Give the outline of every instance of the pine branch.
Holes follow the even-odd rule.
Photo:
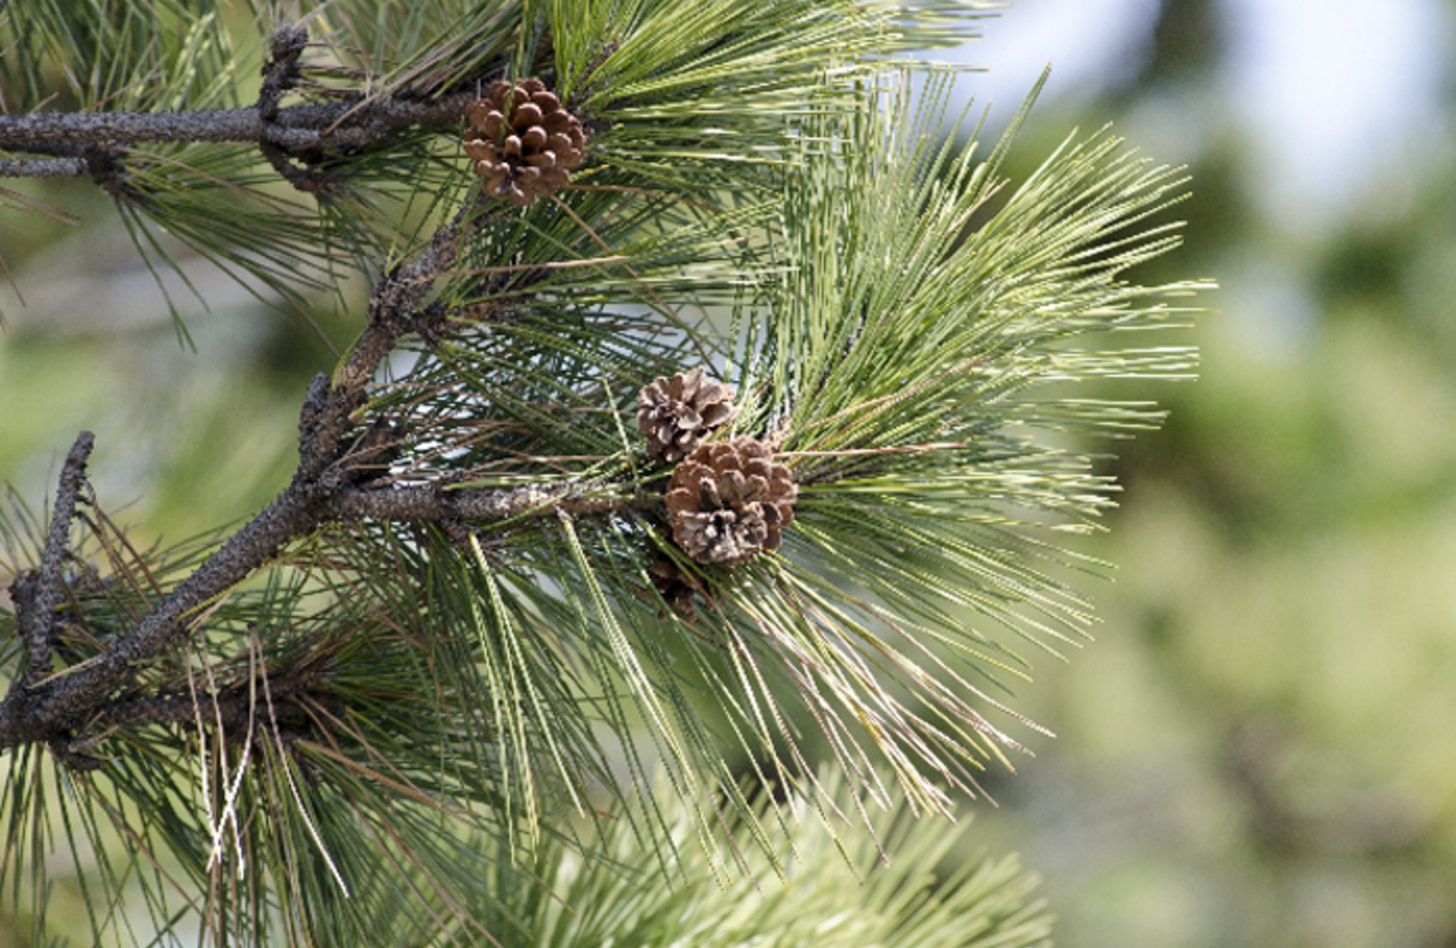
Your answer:
[[[257,106],[238,109],[167,112],[79,112],[0,115],[0,148],[15,150],[41,150],[59,144],[91,144],[155,142],[269,142],[293,150],[334,146],[364,145],[391,131],[410,126],[442,127],[458,123],[474,92],[452,94],[433,99],[375,99],[355,94],[336,102],[301,105],[281,108],[270,122]]]
[[[600,514],[649,505],[648,501],[615,491],[600,492],[578,483],[532,485],[500,490],[451,490],[436,486],[345,490],[329,498],[322,506],[327,519],[341,521],[359,520],[448,523],[455,522],[500,522],[549,511],[580,515]]]
[[[89,765],[87,727],[178,719],[177,698],[129,699],[112,704],[111,697],[128,688],[140,666],[179,648],[191,616],[269,563],[283,548],[330,522],[493,523],[546,513],[601,514],[648,503],[633,494],[579,482],[530,484],[504,489],[452,489],[443,485],[374,487],[359,486],[346,439],[382,363],[408,333],[437,344],[454,327],[444,306],[424,302],[437,280],[451,271],[462,245],[490,216],[468,205],[442,226],[412,264],[398,266],[375,285],[367,308],[368,324],[332,380],[321,374],[312,383],[300,411],[299,464],[288,486],[263,510],[228,539],[130,630],[109,640],[101,653],[64,674],[43,680],[39,670],[49,667],[51,631],[43,617],[53,613],[61,584],[59,569],[75,499],[94,439],[84,432],[67,459],[43,565],[38,578],[18,580],[15,600],[21,604],[31,662],[0,708],[0,750],[38,741],[47,742],[75,766]],[[473,326],[489,318],[489,309],[475,312]]]
[[[196,694],[189,692],[166,692],[149,697],[119,700],[98,710],[99,727],[134,727],[156,724],[193,724],[200,719],[214,725],[223,732],[234,732],[275,722],[285,726],[307,724],[316,708],[335,714],[342,712],[337,698],[319,688],[319,675],[315,669],[302,668],[267,677],[273,712],[267,719],[258,717],[256,696],[250,695],[251,678],[227,683],[210,694]]]
[[[49,533],[39,569],[22,574],[12,586],[13,596],[20,608],[18,616],[21,634],[27,648],[28,660],[24,674],[13,683],[9,697],[24,702],[24,691],[31,687],[40,676],[49,670],[54,632],[54,614],[61,597],[62,566],[68,551],[68,537],[78,497],[85,483],[85,465],[94,446],[94,437],[91,432],[81,432],[63,464]]]
[[[78,177],[87,173],[88,167],[85,159],[75,158],[60,158],[54,159],[0,161],[0,177],[31,178]]]
[[[66,674],[46,680],[34,680],[38,670],[49,664],[49,616],[59,594],[59,564],[65,552],[65,537],[93,438],[83,432],[67,461],[44,560],[34,593],[23,587],[15,599],[29,607],[26,634],[32,664],[0,707],[0,750],[40,740],[68,748],[110,696],[126,687],[140,665],[176,649],[186,631],[189,617],[264,566],[287,544],[311,533],[328,520],[373,517],[415,520],[497,519],[520,515],[544,501],[567,500],[573,489],[557,488],[447,494],[429,489],[402,490],[395,498],[385,492],[352,489],[349,470],[340,463],[346,453],[344,438],[382,362],[408,332],[432,339],[448,329],[443,307],[421,304],[437,278],[451,269],[463,241],[480,226],[483,215],[468,217],[469,205],[439,230],[414,263],[397,267],[374,287],[368,308],[368,325],[332,382],[321,374],[310,388],[301,411],[299,465],[289,485],[263,510],[232,536],[127,633],[111,639],[100,654]]]
[[[461,92],[430,99],[378,99],[356,94],[336,102],[300,105],[277,109],[270,119],[261,106],[238,109],[171,112],[77,112],[0,115],[0,149],[47,154],[59,146],[126,145],[148,142],[185,143],[256,143],[295,152],[315,149],[364,146],[393,131],[409,127],[443,128],[460,123],[466,105],[476,97],[473,92]],[[21,177],[78,174],[74,159],[62,165],[41,161],[11,161],[0,163],[0,177]]]
[[[97,510],[82,546],[67,548],[90,440],[83,435],[66,464],[53,520],[15,585],[17,682],[0,707],[0,751],[49,755],[75,772],[105,766],[104,781],[75,775],[81,817],[166,848],[210,894],[197,912],[216,933],[268,933],[276,914],[299,944],[378,943],[480,930],[475,908],[500,896],[462,863],[482,858],[473,834],[495,837],[513,865],[597,811],[590,790],[648,789],[655,757],[668,777],[622,815],[622,839],[663,866],[738,821],[769,862],[734,855],[745,872],[782,871],[751,793],[737,784],[722,745],[737,740],[760,782],[807,794],[829,822],[895,796],[877,769],[888,764],[913,810],[950,811],[954,787],[980,795],[979,771],[1021,749],[1017,729],[1046,733],[995,693],[1031,670],[1004,629],[1052,651],[1090,623],[1087,601],[1054,572],[1077,558],[1045,530],[1085,530],[1110,501],[1090,456],[1039,438],[1039,431],[1147,424],[1150,412],[1098,402],[1032,399],[1038,387],[1120,375],[1178,375],[1188,357],[1172,349],[1079,349],[1088,333],[1157,329],[1179,311],[1160,301],[1197,287],[1129,285],[1123,271],[1172,245],[1168,229],[1141,223],[1176,198],[1180,176],[1121,155],[1116,143],[1070,142],[990,215],[1011,132],[985,163],[939,137],[950,74],[933,75],[920,100],[908,70],[889,94],[885,62],[934,33],[941,4],[853,0],[470,3],[438,15],[423,4],[341,0],[316,13],[329,64],[302,70],[308,33],[290,24],[273,30],[252,109],[0,116],[1,173],[88,174],[118,197],[128,222],[147,218],[229,263],[287,285],[331,286],[340,261],[372,275],[364,329],[331,375],[316,375],[299,407],[297,469],[273,502],[221,543],[139,551]],[[549,198],[513,207],[474,181],[565,109],[575,175]],[[443,129],[459,123],[476,82],[529,75],[539,82],[477,122],[467,171]],[[240,104],[237,95],[112,97],[99,78],[78,99],[123,107]],[[809,762],[816,729],[853,789],[837,801]],[[278,201],[275,174],[328,202]],[[41,821],[15,805],[6,846]],[[943,916],[906,944],[932,943],[952,923]],[[884,932],[914,931],[913,920],[884,911]],[[387,900],[408,887],[421,904],[404,913]],[[359,83],[346,93],[311,84],[309,76]],[[340,97],[284,109],[296,93]],[[669,793],[685,804],[680,821],[659,804]],[[726,333],[713,309],[732,306]]]

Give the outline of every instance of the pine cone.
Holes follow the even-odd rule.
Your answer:
[[[686,573],[668,557],[662,555],[648,567],[648,576],[653,586],[676,614],[685,619],[692,620],[696,615],[693,598],[700,592],[705,599],[709,599],[707,590],[700,580]]]
[[[467,117],[472,127],[465,135],[464,148],[473,163],[473,171],[485,178],[487,195],[508,198],[519,207],[533,204],[539,196],[550,195],[569,182],[569,173],[584,161],[586,134],[579,121],[539,79],[529,78],[512,83],[502,79],[492,83],[485,97],[477,100],[467,108]]]
[[[730,443],[704,444],[674,469],[665,498],[675,543],[698,562],[740,563],[761,552],[776,550],[782,543],[782,530],[792,522],[797,489],[787,466],[773,462],[770,447],[752,437],[740,437]]]
[[[647,452],[650,457],[668,463],[677,463],[694,450],[707,434],[733,420],[739,411],[731,404],[737,388],[706,377],[704,368],[699,366],[686,373],[677,374],[670,380],[660,377],[640,391],[637,415],[638,430],[648,439]]]

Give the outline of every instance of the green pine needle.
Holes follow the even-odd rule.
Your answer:
[[[69,851],[94,940],[144,943],[199,927],[212,942],[315,944],[745,944],[770,931],[778,944],[1043,945],[1047,924],[1014,863],[980,863],[932,887],[925,871],[950,853],[952,833],[886,813],[949,814],[989,768],[1013,768],[1041,727],[1014,710],[1013,688],[1087,638],[1094,614],[1079,582],[1107,569],[1066,542],[1096,528],[1117,487],[1083,446],[1088,435],[1122,437],[1160,423],[1156,405],[1084,397],[1083,381],[1187,378],[1194,354],[1144,334],[1179,327],[1201,282],[1140,286],[1133,269],[1178,245],[1178,225],[1162,222],[1186,181],[1103,134],[1068,137],[1025,182],[1005,181],[1004,163],[1037,90],[988,156],[962,121],[943,135],[954,70],[891,65],[903,53],[949,42],[993,4],[865,0],[496,0],[487,3],[336,0],[304,8],[312,42],[294,98],[317,104],[345,89],[420,100],[474,89],[500,76],[546,78],[590,127],[589,159],[560,193],[520,209],[483,198],[452,129],[404,129],[320,163],[332,186],[322,204],[287,187],[253,147],[214,143],[130,148],[120,205],[139,246],[165,266],[161,227],[246,281],[302,303],[356,270],[379,279],[464,209],[470,238],[421,304],[449,327],[406,342],[414,361],[391,361],[350,419],[362,460],[337,472],[385,496],[393,488],[571,487],[574,506],[548,501],[499,521],[331,523],[285,546],[259,574],[196,610],[186,650],[136,668],[134,721],[118,719],[85,748],[97,769],[61,772],[34,746],[11,756],[0,804],[6,850],[0,878],[11,905],[38,920],[55,894],[49,852]],[[800,492],[782,550],[735,566],[695,563],[673,543],[662,498],[671,468],[648,457],[635,425],[642,386],[698,365],[738,387],[730,436],[762,438],[792,470]],[[213,15],[172,9],[153,39],[125,12],[40,0],[0,36],[35,41],[3,74],[32,108],[56,63],[78,104],[162,109],[235,97],[238,62]],[[217,550],[218,537],[140,551],[96,508],[76,524],[56,674],[74,674]],[[20,507],[0,519],[10,572],[38,562],[44,519]],[[665,564],[697,592],[690,612],[653,582]],[[782,809],[759,802],[740,774],[795,801]],[[756,893],[709,886],[778,873]],[[157,84],[135,70],[151,54],[163,64]],[[0,655],[18,665],[23,649],[11,635]]]

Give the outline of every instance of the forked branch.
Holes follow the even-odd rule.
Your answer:
[[[253,142],[278,173],[300,190],[322,195],[327,183],[312,165],[330,150],[367,145],[390,132],[409,127],[433,128],[457,125],[475,94],[469,90],[432,97],[389,98],[350,93],[336,101],[281,108],[280,99],[301,79],[300,58],[309,40],[306,29],[286,24],[276,30],[256,107],[242,109],[169,112],[116,112],[96,111],[0,115],[0,151],[23,152],[48,157],[0,161],[0,177],[78,177],[89,173],[105,186],[97,158],[137,143]],[[293,162],[296,157],[304,158],[304,168]]]
[[[271,561],[287,545],[331,521],[495,522],[562,509],[593,513],[623,508],[637,501],[627,494],[591,493],[579,484],[538,485],[496,490],[448,489],[442,486],[361,487],[349,462],[350,434],[381,364],[407,333],[438,341],[453,326],[444,307],[425,301],[436,280],[452,268],[460,248],[483,219],[468,206],[441,228],[413,262],[396,267],[375,285],[369,302],[367,326],[332,379],[317,375],[300,411],[300,462],[289,484],[272,502],[220,546],[130,630],[107,641],[99,655],[50,678],[52,622],[62,591],[61,563],[66,555],[69,526],[93,439],[84,432],[66,461],[42,567],[18,579],[14,588],[30,662],[0,707],[0,750],[35,741],[47,741],[63,759],[84,766],[88,727],[101,723],[141,719],[119,707],[158,709],[134,695],[122,696],[143,664],[181,648],[194,615]]]

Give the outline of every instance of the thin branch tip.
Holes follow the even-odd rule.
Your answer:
[[[78,435],[64,462],[59,480],[55,505],[35,591],[27,636],[28,660],[26,671],[21,680],[26,688],[39,677],[49,671],[54,633],[54,614],[60,600],[63,581],[62,567],[69,550],[70,529],[75,516],[75,508],[85,484],[85,469],[95,443],[94,433],[82,430]]]
[[[258,143],[260,152],[275,170],[298,190],[315,195],[320,200],[325,200],[329,190],[329,179],[316,165],[324,153],[318,149],[309,149],[296,153],[303,161],[302,166],[294,160],[296,154],[274,140],[282,96],[296,86],[301,76],[300,58],[308,42],[308,30],[285,22],[276,29],[269,56],[262,69],[264,78],[257,102],[257,110],[264,132]]]

